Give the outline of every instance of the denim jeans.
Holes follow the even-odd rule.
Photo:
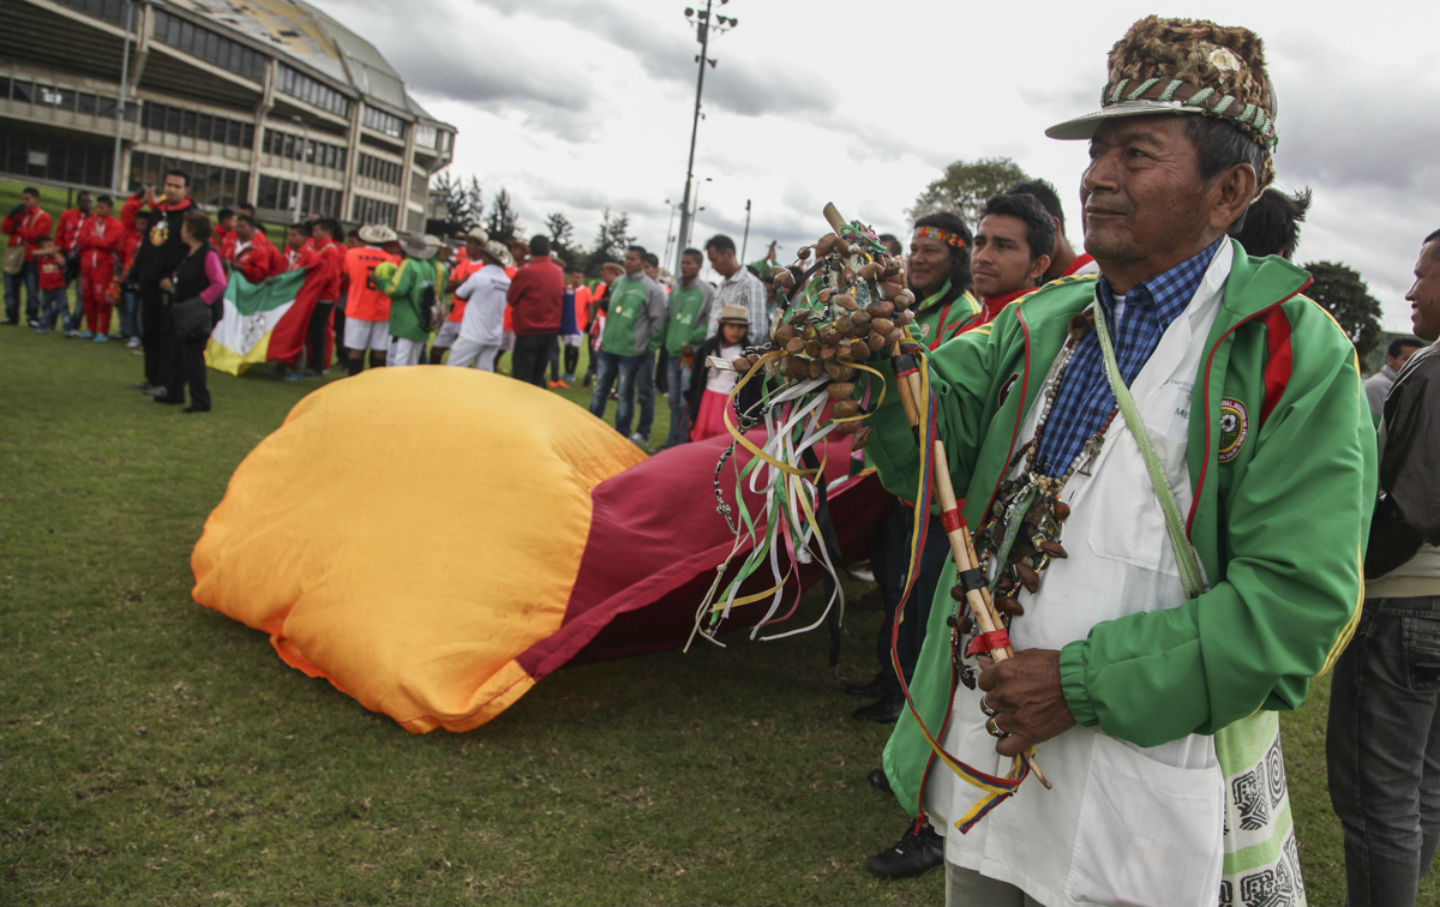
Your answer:
[[[665,446],[669,447],[685,442],[688,438],[690,427],[688,409],[684,394],[688,389],[691,378],[691,368],[685,367],[683,354],[667,358],[667,401],[669,406],[671,422]]]
[[[655,412],[654,387],[654,370],[655,356],[653,352],[646,351],[638,356],[634,376],[635,395],[639,405],[639,418],[635,433],[648,443]],[[623,372],[619,399],[625,400]],[[629,418],[625,420],[628,428]]]
[[[630,438],[630,426],[634,414],[637,385],[640,380],[643,365],[648,366],[651,358],[649,353],[633,356],[624,357],[602,351],[598,353],[597,376],[589,412],[603,419],[610,391],[618,379],[616,422],[616,428],[623,435]],[[642,395],[640,421],[637,433],[648,439],[653,417],[653,383],[647,380],[645,384],[651,384],[648,412]]]
[[[64,296],[73,299],[73,304],[64,320],[64,327],[67,331],[78,330],[84,325],[85,317],[83,294],[80,281],[76,280],[69,283],[63,292]]]
[[[1414,905],[1419,880],[1428,867],[1440,840],[1440,595],[1410,598],[1367,599],[1354,638],[1334,668],[1327,733],[1327,764],[1332,805],[1343,827],[1348,904]]]
[[[34,262],[26,262],[21,272],[13,275],[4,274],[5,315],[7,319],[18,320],[20,311],[19,300],[22,287],[25,293],[25,314],[27,319],[37,319],[41,313],[38,285],[38,271]]]
[[[139,308],[140,304],[139,295],[133,292],[124,291],[121,312],[121,334],[127,338],[139,338],[141,334]]]
[[[47,330],[53,330],[57,323],[64,324],[66,315],[65,300],[65,291],[61,289],[49,289],[41,291],[42,304],[38,319],[41,327]]]

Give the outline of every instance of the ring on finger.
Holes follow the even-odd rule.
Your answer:
[[[996,717],[1000,712],[989,705],[987,696],[983,696],[979,702],[979,708],[987,717],[992,718]]]
[[[1008,738],[1011,734],[999,728],[996,718],[992,717],[987,720],[985,727],[986,731],[993,737],[1000,740]]]

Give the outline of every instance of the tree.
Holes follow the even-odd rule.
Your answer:
[[[1367,285],[1356,271],[1340,263],[1322,261],[1303,265],[1311,274],[1313,282],[1305,294],[1328,311],[1335,319],[1355,347],[1359,357],[1363,360],[1378,346],[1382,334],[1380,320],[1382,310],[1380,302],[1370,294]]]
[[[634,242],[634,237],[628,233],[628,214],[623,212],[612,220],[608,207],[604,212],[592,251],[590,252],[585,275],[598,278],[601,265],[608,261],[618,261],[623,258],[626,248]]]
[[[522,229],[517,214],[512,207],[508,191],[502,187],[497,191],[485,222],[485,228],[490,238],[504,242],[517,238]]]
[[[968,162],[961,160],[951,163],[940,178],[932,181],[916,199],[914,206],[907,212],[913,220],[940,211],[958,214],[972,230],[976,227],[986,200],[1019,182],[1030,178],[1015,162],[1005,156]]]
[[[567,268],[579,268],[583,266],[581,259],[584,255],[584,249],[574,244],[574,227],[562,212],[552,212],[546,216],[546,225],[545,230],[551,239],[552,253],[556,258],[563,259],[567,264]]]
[[[427,219],[425,227],[426,232],[438,236],[449,236],[467,231],[478,221],[469,204],[459,179],[451,176],[448,171],[442,171],[432,184],[431,193],[432,197],[442,200],[445,212],[444,218],[438,219],[433,218]]]

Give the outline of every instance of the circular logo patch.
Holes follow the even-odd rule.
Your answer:
[[[164,245],[168,239],[169,233],[169,224],[167,218],[161,217],[151,230],[149,236],[151,244],[157,246]]]
[[[930,332],[931,325],[927,323],[919,326],[918,334],[921,339],[926,338]]]
[[[1236,399],[1226,398],[1221,401],[1220,412],[1220,443],[1218,457],[1220,462],[1227,462],[1236,457],[1248,434],[1248,414],[1244,405]]]

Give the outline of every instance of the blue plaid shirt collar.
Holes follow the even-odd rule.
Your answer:
[[[1122,318],[1114,319],[1116,297],[1108,281],[1102,276],[1098,282],[1098,297],[1110,325],[1118,368],[1125,385],[1131,385],[1153,353],[1170,324],[1188,307],[1224,237],[1193,257],[1132,288],[1126,295]],[[1062,476],[1083,450],[1088,439],[1107,425],[1116,407],[1115,397],[1104,374],[1097,333],[1092,330],[1079,341],[1064,375],[1041,435],[1034,468],[1041,474],[1053,477]]]
[[[1168,270],[1133,287],[1125,297],[1125,319],[1148,307],[1161,332],[1188,306],[1217,250],[1225,240],[1222,236],[1204,250]],[[1120,330],[1114,318],[1115,294],[1108,280],[1102,275],[1097,281],[1100,301],[1113,332]]]

